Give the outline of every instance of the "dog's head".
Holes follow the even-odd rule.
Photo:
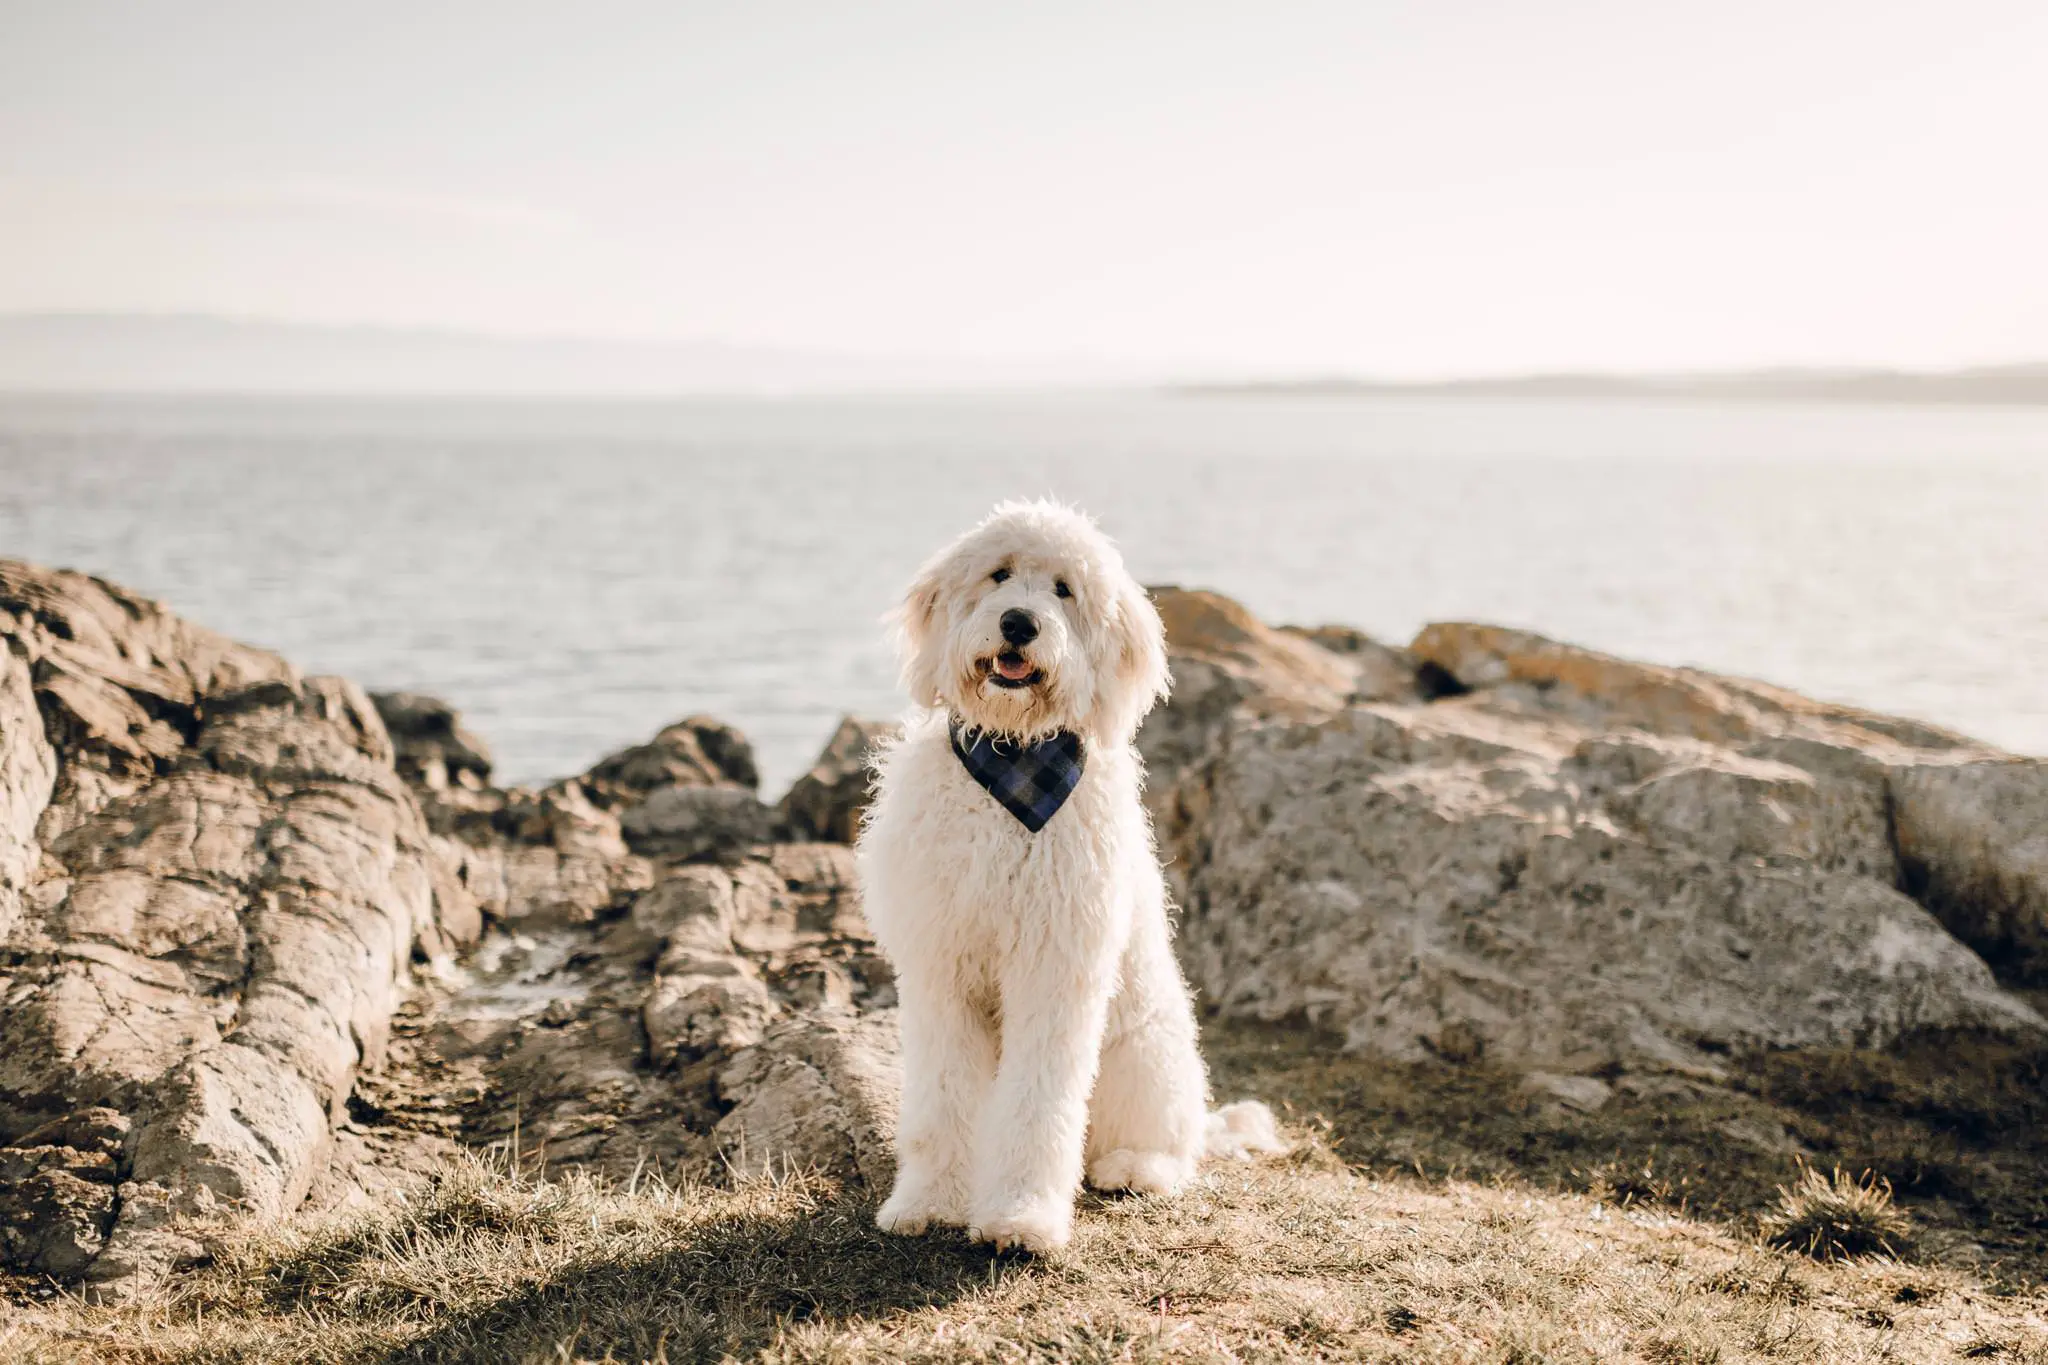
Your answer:
[[[1065,729],[1102,743],[1126,743],[1169,684],[1163,626],[1153,605],[1125,568],[1117,549],[1086,515],[1051,502],[1003,503],[983,522],[937,554],[919,572],[894,616],[906,688],[917,703],[943,705],[970,726],[1028,742]]]

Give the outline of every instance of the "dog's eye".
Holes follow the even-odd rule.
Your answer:
[[[992,582],[999,584],[1003,583],[1011,577],[1011,572],[1006,568],[998,568],[991,573],[990,577]]]
[[[1055,585],[1055,592],[1057,597],[1065,599],[1072,597],[1072,593],[1067,583],[1063,580],[1056,580]]]

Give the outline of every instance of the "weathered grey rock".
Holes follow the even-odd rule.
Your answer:
[[[789,1014],[818,1006],[876,1008],[893,1001],[893,983],[860,913],[850,850],[837,844],[789,844],[767,849],[765,857],[730,868],[699,865],[679,868],[634,905],[634,923],[665,936],[643,1012],[651,1056],[662,1066],[684,1059],[727,1056],[760,1042],[770,1025]]]
[[[1346,661],[1356,670],[1350,697],[1355,701],[1409,701],[1429,699],[1434,688],[1420,675],[1422,661],[1407,649],[1386,644],[1351,626],[1324,625],[1315,627],[1278,626],[1280,633],[1297,636]]]
[[[1590,1113],[1603,1108],[1613,1095],[1613,1087],[1596,1077],[1535,1071],[1524,1075],[1521,1088],[1556,1102],[1569,1109]]]
[[[371,694],[392,741],[398,770],[408,782],[436,791],[457,785],[479,790],[488,783],[493,763],[486,744],[463,725],[457,712],[443,700],[420,694],[400,692]]]
[[[296,1207],[324,1160],[329,1124],[360,1070],[378,1066],[416,943],[460,939],[476,921],[394,766],[389,739],[366,694],[338,679],[301,679],[278,657],[235,645],[99,580],[0,561],[0,890],[7,896],[0,950],[0,1164],[27,1174],[0,1186],[9,1257],[110,1289],[169,1267],[190,1249],[170,1217],[215,1208],[272,1217]],[[110,1171],[101,1136],[122,1132]]]
[[[893,737],[899,731],[896,723],[853,718],[844,718],[814,765],[792,785],[776,807],[777,834],[793,840],[853,843],[871,795],[870,756],[877,745]]]
[[[740,1052],[718,1076],[720,1092],[733,1106],[713,1131],[721,1152],[737,1171],[768,1173],[809,1168],[853,1175],[874,1189],[886,1189],[895,1169],[892,1148],[901,1084],[899,1045],[894,1009],[865,1014],[825,1007],[774,1027],[760,1044]]]
[[[1172,704],[1153,713],[1140,733],[1140,745],[1155,789],[1200,755],[1222,731],[1240,717],[1306,717],[1338,708],[1353,699],[1411,699],[1420,695],[1412,673],[1368,647],[1364,636],[1347,637],[1345,653],[1321,647],[1309,633],[1268,627],[1237,602],[1212,592],[1161,586],[1150,590],[1172,645]]]
[[[2048,981],[2048,761],[2002,757],[1954,764],[1930,763],[1895,768],[1888,777],[1897,843],[1907,884],[1954,932],[2021,978],[2037,983]]]
[[[1974,907],[2028,904],[2025,816],[2001,827],[1954,793],[1981,789],[2000,811],[2024,809],[2000,783],[2031,790],[2032,765],[1955,765],[1986,751],[1936,728],[1821,704],[1757,684],[1631,664],[1516,632],[1443,625],[1423,632],[1413,652],[1450,679],[1435,703],[1367,704],[1304,688],[1298,658],[1240,669],[1232,708],[1168,728],[1205,735],[1204,745],[1154,797],[1162,840],[1185,907],[1180,951],[1206,1002],[1229,1013],[1306,1020],[1341,1033],[1351,1047],[1398,1057],[1433,1055],[1570,1074],[1617,1066],[1715,1073],[1719,1055],[1746,1047],[1881,1045],[1916,1029],[1971,1028],[2031,1034],[2045,1025],[1931,914],[1897,889],[1903,866],[1890,822],[1898,791],[1910,786],[1927,838],[1911,866],[1998,867],[1975,880],[1958,870],[1944,884]],[[2011,938],[2009,913],[1988,931]]]
[[[774,812],[759,801],[750,789],[731,786],[672,785],[657,788],[637,803],[622,809],[619,826],[634,851],[686,860],[732,858],[771,839]]]
[[[56,773],[56,759],[46,740],[31,681],[31,667],[25,646],[11,634],[0,639],[0,942],[4,939],[21,914],[23,901],[38,869],[37,822],[49,801]]]
[[[662,729],[652,741],[624,749],[603,759],[580,780],[597,804],[610,808],[637,803],[661,787],[734,785],[753,792],[759,785],[758,770],[750,744],[738,730],[708,717],[693,716]]]
[[[84,1108],[23,1135],[11,1147],[0,1149],[0,1261],[65,1281],[81,1276],[98,1256],[114,1223],[123,1149],[129,1130],[128,1119],[109,1108]]]

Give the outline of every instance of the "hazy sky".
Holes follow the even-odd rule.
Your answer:
[[[1081,357],[1184,372],[1346,370],[1417,374],[1592,365],[1647,368],[1790,362],[1938,365],[2048,356],[2048,10],[2041,0],[1840,3],[1620,0],[1299,4],[492,4],[0,2],[0,309],[200,310],[300,320],[727,340],[861,351]]]

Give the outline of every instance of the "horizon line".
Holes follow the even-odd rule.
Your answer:
[[[503,330],[443,323],[307,320],[260,314],[184,309],[148,310],[45,308],[0,310],[0,323],[82,323],[193,324],[320,333],[376,334],[490,344],[554,344],[659,348],[688,348],[864,362],[924,361],[989,366],[1092,365],[1124,373],[1066,380],[881,386],[884,393],[915,387],[943,393],[989,387],[1008,391],[1023,387],[1051,390],[1089,389],[1203,391],[1417,390],[1458,387],[1601,382],[1624,384],[1824,379],[1851,380],[2048,376],[2048,356],[1920,366],[1868,361],[1757,361],[1673,368],[1637,368],[1603,365],[1509,367],[1403,375],[1325,365],[1273,367],[1208,363],[1142,362],[1081,353],[1000,355],[991,353],[850,350],[827,343],[735,340],[720,337],[534,330]],[[546,396],[608,398],[609,392],[578,390]],[[108,394],[199,391],[110,389]],[[497,396],[449,391],[448,397]],[[392,391],[370,390],[363,397]]]

